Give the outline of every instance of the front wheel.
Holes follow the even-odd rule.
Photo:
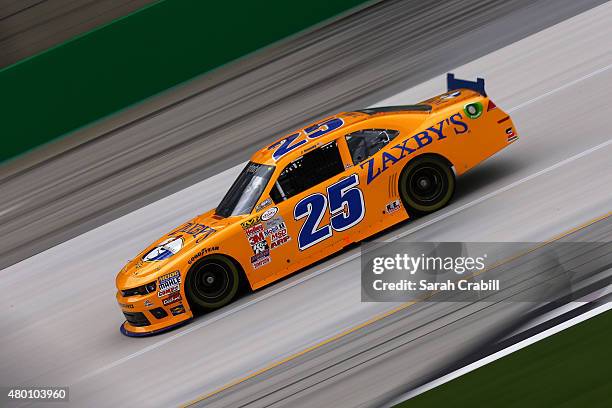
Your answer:
[[[240,274],[237,268],[232,261],[225,257],[220,255],[212,255],[203,259],[194,265],[187,275],[186,284],[186,291],[189,302],[198,309],[202,311],[210,311],[221,307],[229,303],[237,293],[240,286]]]
[[[447,205],[454,193],[455,187],[455,179],[454,174],[451,168],[446,162],[439,158],[431,156],[423,156],[408,163],[401,173],[399,180],[399,190],[401,198],[409,213],[413,215],[424,215],[435,211]]]

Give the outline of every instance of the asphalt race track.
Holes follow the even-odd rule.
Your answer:
[[[383,318],[375,318],[359,329],[341,334],[332,342],[321,344],[304,354],[296,355],[279,365],[271,367],[220,392],[198,398],[187,405],[204,407],[329,406],[332,400],[334,406],[385,406],[399,393],[414,389],[453,370],[491,354],[498,347],[514,343],[525,335],[526,324],[543,318],[553,303],[538,307],[523,300],[540,298],[544,286],[552,282],[565,284],[563,268],[548,267],[560,260],[550,257],[553,251],[545,250],[537,254],[528,252],[512,261],[504,268],[504,275],[512,269],[513,283],[505,282],[501,294],[478,302],[440,301],[434,293],[431,299],[404,303]],[[595,293],[612,282],[612,217],[607,217],[560,238],[550,245],[562,245],[566,253],[565,266],[572,266],[572,295],[582,309],[594,307],[612,296],[593,302]],[[561,242],[597,242],[591,245],[566,246]],[[568,306],[574,305],[563,301],[566,287],[557,293],[556,299]],[[540,328],[536,327],[531,332],[532,337]],[[481,276],[488,280],[488,271]],[[591,299],[585,303],[585,294]]]
[[[70,402],[75,406],[118,406],[137,400],[144,406],[170,406],[196,400],[399,306],[391,303],[360,303],[358,247],[350,250],[288,279],[243,298],[233,304],[170,333],[146,339],[123,338],[118,329],[123,320],[114,298],[114,276],[124,263],[149,242],[186,219],[216,205],[241,166],[233,167],[8,267],[2,270],[0,306],[5,311],[0,338],[0,385],[54,384],[70,386]],[[453,69],[460,78],[486,77],[487,90],[499,107],[511,113],[521,139],[460,179],[454,203],[436,214],[402,225],[379,238],[388,239],[406,235],[415,241],[543,241],[612,211],[612,139],[607,126],[612,109],[612,52],[610,48],[612,4],[606,3]],[[230,387],[199,403],[214,406],[336,406],[375,405],[402,392],[402,388],[452,362],[526,311],[521,307],[485,307],[481,305],[429,304],[406,309],[388,322],[346,338],[328,353],[305,354],[282,365],[281,373],[266,371],[238,386]],[[395,366],[392,361],[381,360],[337,382],[303,374],[318,364],[340,359],[372,336],[382,339],[395,333],[397,320],[430,341],[417,341],[403,351],[410,365]],[[415,102],[444,91],[444,78],[440,75],[415,86],[395,88],[394,95],[376,104],[381,105]],[[282,386],[299,377],[301,381],[312,381],[296,393]],[[36,218],[24,224],[31,234],[38,228]]]

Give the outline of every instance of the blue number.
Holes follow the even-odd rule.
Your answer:
[[[297,132],[271,145],[268,149],[277,149],[273,152],[272,156],[275,161],[279,160],[283,156],[308,142],[306,138],[294,143],[295,140],[303,133]],[[341,127],[344,123],[341,118],[333,118],[319,124],[315,124],[304,129],[304,131],[308,139],[315,139]]]
[[[334,118],[320,124],[316,124],[306,128],[304,130],[310,139],[314,139],[324,135],[342,126],[343,124],[343,120],[339,118]]]
[[[308,248],[313,245],[326,239],[333,234],[329,225],[318,228],[319,223],[320,223],[327,208],[327,199],[323,194],[317,193],[306,197],[296,204],[294,211],[294,219],[298,220],[306,216],[307,218],[302,227],[298,236],[298,245],[301,250]]]
[[[332,229],[338,231],[344,231],[358,224],[365,217],[365,207],[363,193],[358,187],[359,179],[356,173],[326,188],[329,199],[330,209],[330,225],[318,227],[328,206],[328,199],[325,195],[318,193],[305,197],[297,203],[294,209],[294,219],[298,220],[307,217],[298,235],[298,245],[300,250],[306,249],[332,236]]]
[[[299,132],[287,137],[280,142],[278,149],[274,151],[272,155],[275,161],[284,155],[306,143],[308,140],[304,139],[291,145],[294,140],[299,137],[301,133]]]
[[[363,193],[358,187],[359,181],[357,174],[354,174],[342,180],[341,180],[328,188],[328,193],[331,217],[330,220],[333,229],[337,231],[343,231],[348,229],[359,223],[365,217],[365,209]]]

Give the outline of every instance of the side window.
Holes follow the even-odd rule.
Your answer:
[[[345,136],[347,143],[354,165],[356,165],[379,151],[398,135],[400,131],[385,129],[364,129],[348,134]]]
[[[271,197],[276,204],[304,191],[344,171],[344,167],[337,144],[333,141],[317,149],[307,153],[293,162],[286,166],[280,174],[271,191]]]

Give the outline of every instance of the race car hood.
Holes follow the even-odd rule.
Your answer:
[[[157,240],[140,253],[133,259],[128,262],[118,275],[116,281],[118,287],[131,287],[141,285],[149,277],[158,273],[176,257],[192,253],[196,247],[209,241],[221,230],[234,223],[240,221],[243,217],[234,217],[224,218],[215,215],[213,209],[179,226]]]

